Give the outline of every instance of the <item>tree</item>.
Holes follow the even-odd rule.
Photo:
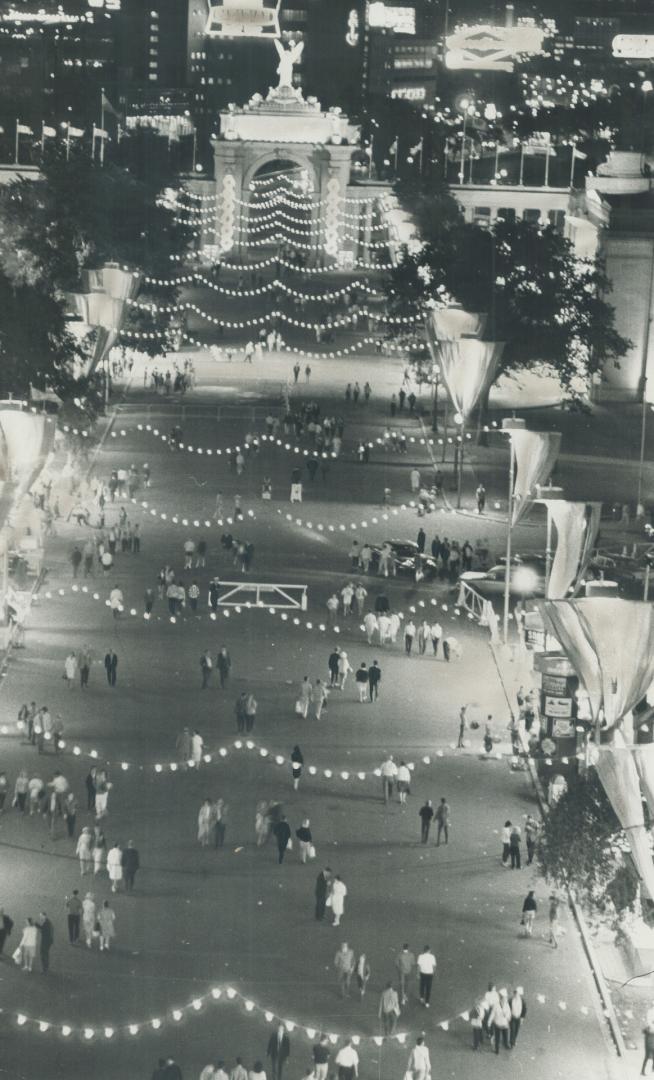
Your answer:
[[[636,899],[638,879],[634,869],[622,856],[626,846],[625,835],[595,770],[591,769],[577,778],[545,816],[537,847],[536,858],[540,871],[549,882],[559,887],[571,888],[580,902],[596,913],[614,912],[618,915],[633,907]]]
[[[152,333],[157,336],[137,341],[140,348],[155,355],[163,352],[174,314],[169,309],[177,303],[178,287],[167,282],[175,276],[175,264],[170,257],[185,254],[190,234],[187,226],[181,222],[173,201],[162,197],[162,191],[170,179],[169,171],[155,166],[135,174],[115,163],[102,168],[83,153],[73,154],[69,161],[58,151],[44,161],[40,180],[20,180],[0,190],[0,274],[4,279],[2,290],[14,289],[14,297],[0,314],[6,357],[14,347],[19,350],[6,365],[19,378],[38,358],[38,375],[51,375],[53,388],[61,391],[68,382],[75,349],[65,333],[65,293],[82,289],[81,272],[98,268],[110,260],[140,271],[150,279],[142,284],[139,302],[151,308],[129,307],[124,328]],[[41,329],[12,327],[8,314],[20,300],[26,309],[37,308],[44,297],[49,301],[41,306]],[[31,332],[40,340],[40,349],[28,338]],[[142,158],[135,154],[136,168]]]
[[[521,221],[497,220],[491,229],[469,224],[450,212],[448,195],[440,193],[430,211],[417,203],[416,215],[425,242],[416,252],[405,251],[385,282],[389,314],[406,315],[420,322],[434,305],[448,298],[470,310],[488,314],[486,338],[506,342],[500,373],[536,367],[554,372],[570,402],[582,402],[588,378],[609,362],[623,356],[631,344],[615,330],[614,310],[605,300],[611,288],[600,259],[579,259],[570,242],[552,227]],[[390,324],[393,337],[407,332]]]

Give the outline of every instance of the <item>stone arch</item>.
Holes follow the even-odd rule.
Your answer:
[[[286,146],[278,146],[253,158],[247,166],[243,175],[243,181],[241,198],[247,199],[249,194],[249,185],[261,169],[266,165],[276,161],[285,162],[290,162],[299,168],[304,169],[310,174],[313,194],[319,189],[319,178],[315,163],[308,154],[298,152]]]

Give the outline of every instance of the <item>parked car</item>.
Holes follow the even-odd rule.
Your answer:
[[[512,562],[509,589],[511,596],[519,598],[531,596],[545,596],[545,579],[544,566],[527,562]],[[504,595],[506,580],[506,564],[497,564],[487,571],[466,571],[459,576],[459,582],[463,582],[471,587],[484,598],[490,599]]]
[[[437,575],[437,565],[434,559],[429,555],[419,553],[416,542],[393,539],[384,541],[391,549],[394,561],[396,574],[404,576],[415,577],[416,567],[418,565],[423,574],[425,580],[433,580]],[[376,573],[378,569],[382,544],[373,546],[372,566]]]

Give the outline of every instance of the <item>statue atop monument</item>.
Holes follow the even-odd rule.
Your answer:
[[[275,39],[274,43],[279,56],[279,64],[277,70],[279,81],[277,90],[281,90],[285,88],[293,89],[293,84],[292,79],[294,66],[298,63],[303,52],[304,42],[301,41],[297,43],[291,41],[288,49],[285,49],[279,40]]]

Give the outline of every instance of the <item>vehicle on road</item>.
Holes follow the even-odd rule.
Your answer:
[[[415,578],[416,569],[420,570],[424,576],[424,580],[432,581],[437,575],[438,569],[436,561],[429,555],[419,553],[416,542],[396,539],[383,541],[391,547],[396,574]],[[377,572],[379,564],[382,544],[373,546],[372,568]]]
[[[512,560],[509,587],[510,596],[520,598],[545,596],[545,564],[537,556],[527,559]],[[492,567],[487,571],[466,571],[459,576],[459,582],[470,586],[486,600],[504,596],[506,580],[506,563],[501,563]]]

